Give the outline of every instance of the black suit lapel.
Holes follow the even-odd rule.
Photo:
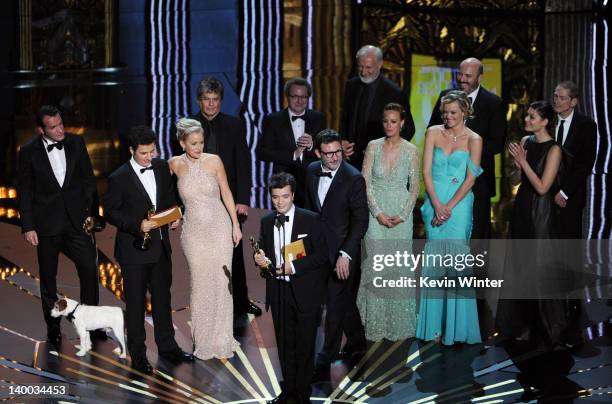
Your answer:
[[[270,216],[270,221],[265,226],[271,230],[266,234],[264,241],[265,245],[269,247],[269,251],[264,251],[268,257],[272,262],[272,266],[276,267],[275,253],[274,234],[276,230],[274,226],[274,216]]]
[[[293,219],[292,230],[290,238],[290,242],[293,242],[297,240],[298,228],[301,224],[301,222],[297,207],[294,207],[294,214]]]
[[[66,171],[63,185],[65,186],[68,184],[71,177],[74,172],[76,164],[77,158],[75,145],[70,137],[66,136],[64,143],[65,154],[66,164]]]
[[[145,200],[149,201],[151,206],[154,206],[154,204],[151,200],[142,183],[133,169],[130,162],[126,163],[126,168],[128,172],[128,175],[136,187],[145,199]]]
[[[311,176],[311,180],[309,185],[311,189],[311,195],[314,200],[314,206],[316,206],[317,210],[317,212],[321,212],[321,206],[318,194],[318,186],[320,178],[315,174],[319,169],[320,171],[320,165],[315,166],[315,167],[313,175]]]
[[[282,115],[281,128],[283,134],[284,132],[287,143],[288,144],[295,148],[297,145],[295,141],[295,138],[288,109],[285,109]]]

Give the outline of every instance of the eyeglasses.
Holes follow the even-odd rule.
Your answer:
[[[339,149],[335,151],[325,152],[320,151],[322,152],[319,153],[327,158],[331,158],[335,155],[340,154],[342,153],[342,149]]]
[[[289,98],[293,100],[301,100],[303,101],[308,99],[310,97],[307,95],[289,95]]]

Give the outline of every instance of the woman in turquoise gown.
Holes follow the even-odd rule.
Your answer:
[[[362,263],[362,272],[357,301],[367,340],[375,342],[384,338],[394,341],[414,337],[416,325],[416,300],[414,294],[414,289],[404,288],[375,287],[374,278],[379,277],[386,280],[396,280],[403,276],[412,276],[413,272],[405,267],[386,267],[382,270],[375,270],[372,259],[374,255],[393,254],[397,251],[412,253],[412,241],[413,227],[412,212],[419,193],[420,180],[418,152],[416,146],[401,137],[400,132],[404,122],[404,111],[402,106],[396,103],[388,103],[383,110],[383,122],[385,137],[371,141],[366,148],[363,169],[363,175],[366,181],[368,205],[371,217],[364,240],[366,254]]]
[[[472,270],[468,267],[461,270],[461,266],[449,266],[445,261],[430,259],[436,255],[457,257],[470,253],[469,242],[472,226],[473,195],[471,189],[476,179],[482,172],[480,161],[482,149],[482,138],[465,126],[465,121],[473,111],[466,94],[460,91],[451,91],[442,98],[440,109],[445,124],[429,127],[426,135],[423,162],[423,175],[427,195],[421,210],[427,236],[424,255],[430,261],[423,263],[421,276],[431,279],[447,279],[456,281],[456,287],[442,287],[436,288],[420,287],[420,303],[416,335],[420,340],[441,342],[446,345],[451,345],[456,342],[473,343],[481,342],[477,309],[474,289],[459,288],[458,276],[471,276]]]

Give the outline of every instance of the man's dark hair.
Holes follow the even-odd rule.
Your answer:
[[[296,192],[295,191],[296,185],[296,181],[293,175],[285,172],[281,172],[275,174],[270,177],[269,182],[268,189],[271,194],[272,189],[281,189],[289,185],[292,193]]]
[[[60,112],[58,108],[52,105],[42,105],[38,110],[35,115],[36,123],[37,126],[43,128],[44,130],[45,125],[43,120],[45,116],[53,117],[59,114],[60,114]]]
[[[341,138],[338,132],[332,129],[327,128],[322,130],[316,135],[314,143],[314,148],[320,150],[322,144],[328,144],[336,141],[341,143]]]
[[[219,94],[221,101],[224,95],[224,90],[223,83],[215,77],[210,76],[200,81],[197,87],[197,99],[200,100],[203,95],[210,92],[214,93]]]
[[[571,99],[574,99],[579,97],[579,88],[575,82],[567,80],[561,82],[557,84],[557,87],[561,87],[567,90],[569,95]]]
[[[295,77],[297,78],[292,78],[287,81],[284,87],[284,92],[286,97],[289,98],[292,85],[293,86],[301,86],[306,87],[309,98],[312,94],[312,87],[310,83],[305,79],[300,77]]]
[[[131,128],[128,137],[128,142],[130,147],[135,151],[139,145],[149,145],[156,142],[157,138],[156,133],[149,127],[144,125],[140,125]]]

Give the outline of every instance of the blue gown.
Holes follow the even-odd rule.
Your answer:
[[[420,304],[417,324],[416,337],[423,340],[430,341],[442,335],[442,344],[450,345],[456,342],[477,343],[481,342],[477,309],[474,290],[463,289],[459,292],[456,288],[420,288]],[[473,194],[470,190],[466,195],[453,209],[450,219],[440,226],[432,227],[431,222],[435,215],[435,211],[427,195],[421,210],[427,234],[427,241],[424,252],[426,256],[434,254],[470,254],[469,242],[472,226]],[[474,176],[479,176],[482,172],[482,168],[474,166],[467,150],[456,150],[447,156],[441,148],[435,147],[432,160],[432,180],[437,197],[443,203],[448,203],[463,182],[469,169]],[[469,267],[460,272],[451,267],[445,267],[438,261],[423,265],[422,277],[457,279],[457,275],[470,276],[472,272]]]

